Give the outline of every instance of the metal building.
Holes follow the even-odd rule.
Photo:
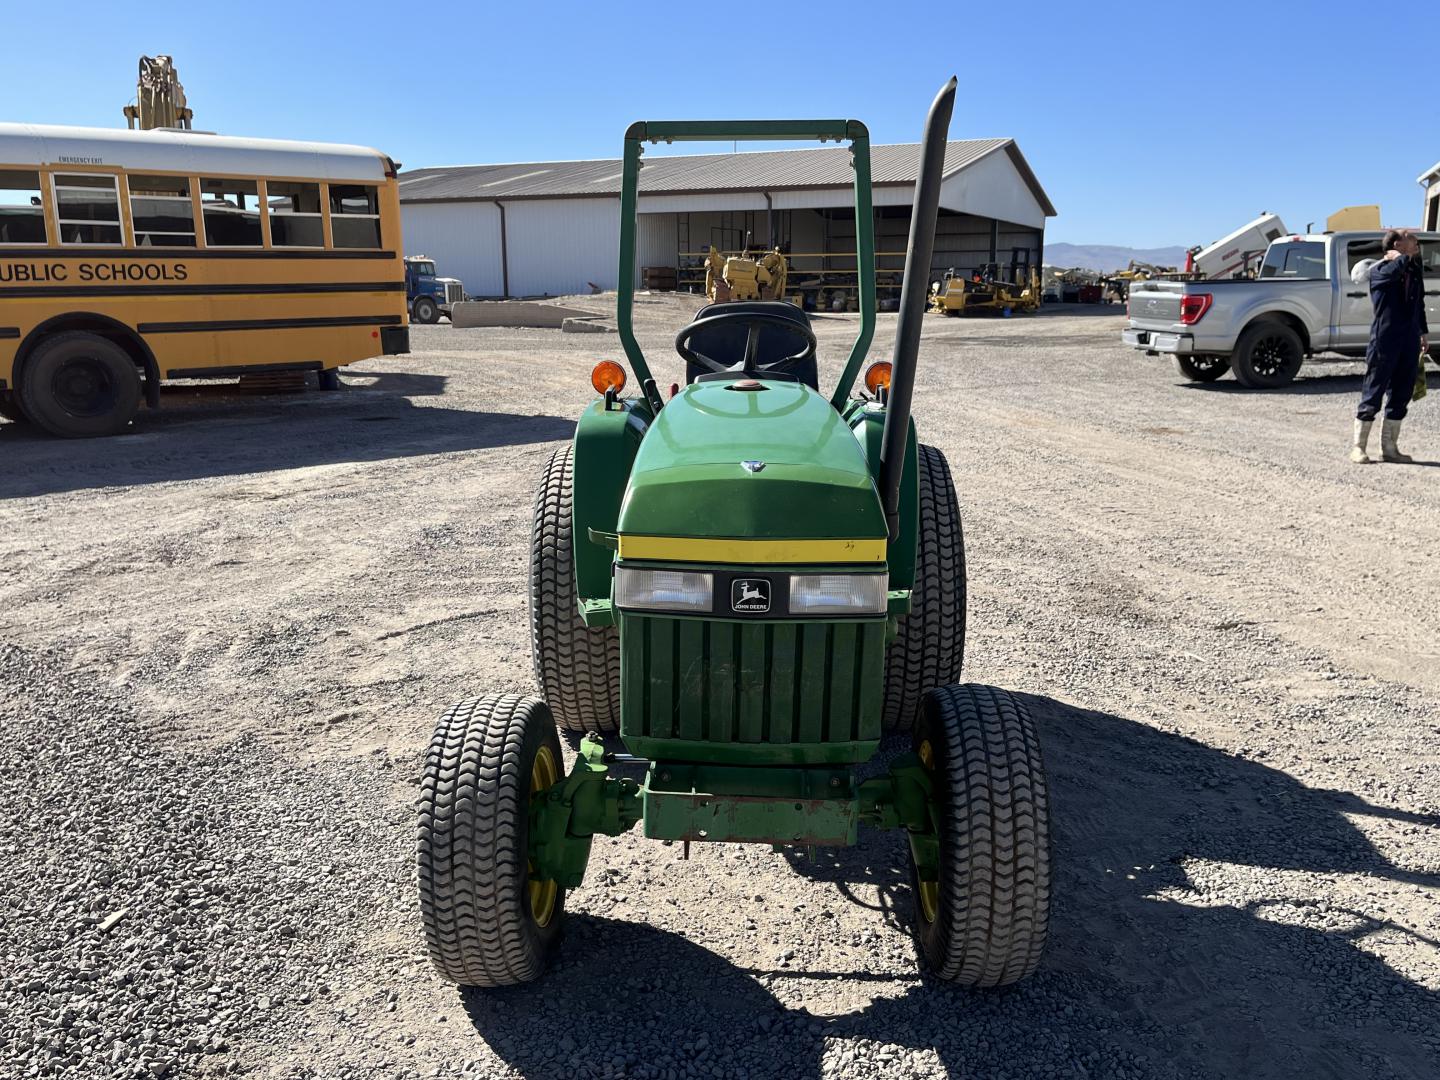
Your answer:
[[[1417,182],[1425,188],[1421,229],[1427,231],[1440,231],[1440,163],[1437,164],[1417,178]]]
[[[405,253],[433,256],[442,274],[461,278],[469,295],[486,297],[576,294],[617,285],[621,164],[617,159],[425,168],[402,173],[399,181]],[[827,148],[680,156],[646,156],[640,179],[639,266],[675,268],[681,288],[698,287],[701,259],[710,246],[734,254],[748,244],[768,248],[778,244],[790,255],[792,284],[817,284],[842,293],[855,272],[855,229],[848,148]],[[1013,280],[1042,265],[1045,219],[1057,213],[1013,139],[996,138],[948,143],[933,268],[969,272],[991,263]],[[871,147],[879,297],[897,298],[918,163],[918,143]]]

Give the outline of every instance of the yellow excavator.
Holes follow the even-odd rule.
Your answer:
[[[125,106],[123,112],[129,128],[142,130],[163,129],[191,130],[194,111],[187,107],[186,97],[172,58],[166,54],[153,57],[144,56],[140,57],[135,104]]]
[[[737,256],[722,256],[712,244],[707,255],[705,287],[707,298],[714,303],[735,300],[767,300],[784,298],[788,269],[787,261],[778,246],[760,256],[752,256],[749,251]]]

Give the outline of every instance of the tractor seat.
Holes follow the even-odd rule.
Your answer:
[[[748,333],[748,327],[729,324],[706,329],[703,324],[707,318],[724,313],[744,313],[764,316],[773,321],[775,326],[764,325],[760,330],[753,367],[759,374],[793,378],[818,390],[818,371],[814,355],[802,360],[782,363],[785,358],[803,350],[806,344],[805,335],[789,327],[810,328],[810,319],[802,309],[786,301],[767,300],[763,301],[732,301],[708,304],[699,309],[687,330],[694,329],[689,341],[690,349],[719,361],[732,360],[737,373],[743,365]],[[703,377],[708,378],[729,377],[715,374],[687,360],[686,382],[692,383]]]

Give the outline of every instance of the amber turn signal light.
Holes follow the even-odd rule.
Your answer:
[[[592,385],[596,392],[602,395],[612,390],[617,394],[623,389],[626,383],[626,374],[624,368],[614,361],[603,360],[596,364],[592,371]]]
[[[878,361],[870,366],[865,373],[864,380],[866,388],[873,394],[878,395],[882,389],[888,390],[891,382],[892,374],[892,364],[888,361]]]

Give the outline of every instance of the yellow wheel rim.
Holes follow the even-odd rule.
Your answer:
[[[919,880],[917,866],[917,877],[921,913],[926,923],[933,923],[938,915],[939,907],[939,882]],[[917,750],[917,755],[927,771],[933,775],[935,768],[933,748],[929,740],[923,740]]]
[[[547,926],[554,916],[558,894],[558,884],[553,880],[541,880],[536,877],[536,866],[531,860],[527,866],[529,877],[527,893],[531,915],[536,924],[542,927]],[[557,783],[558,770],[554,755],[549,746],[541,746],[532,765],[529,790],[531,797]]]

